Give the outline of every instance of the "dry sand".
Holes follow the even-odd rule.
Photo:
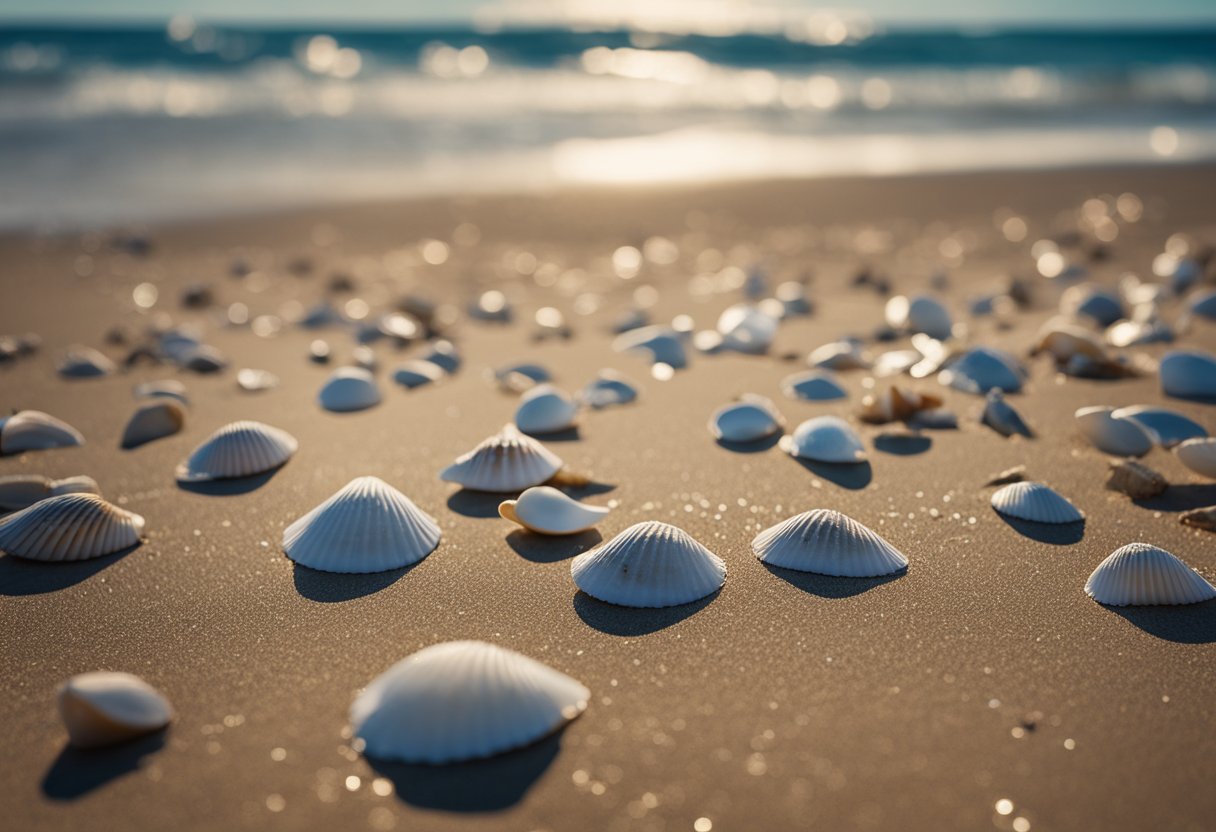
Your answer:
[[[1175,230],[1216,240],[1210,205],[1216,170],[1193,168],[778,184],[364,206],[205,222],[155,231],[152,255],[134,258],[81,236],[4,238],[0,332],[39,331],[42,353],[0,368],[0,407],[45,409],[79,427],[87,446],[0,459],[0,473],[93,474],[108,497],[148,518],[147,543],[128,554],[74,565],[43,565],[0,556],[0,636],[3,826],[14,829],[691,829],[703,817],[717,829],[1012,829],[1119,829],[1204,830],[1215,814],[1216,601],[1188,608],[1115,610],[1096,605],[1081,591],[1087,574],[1114,548],[1138,539],[1167,547],[1211,577],[1216,573],[1216,537],[1178,524],[1179,509],[1216,503],[1216,490],[1157,448],[1144,460],[1174,483],[1167,496],[1140,506],[1102,488],[1108,460],[1078,436],[1070,414],[1079,406],[1163,401],[1154,377],[1112,383],[1058,378],[1045,359],[1033,362],[1027,392],[1011,399],[1040,433],[1034,441],[1007,441],[973,420],[981,399],[946,390],[962,428],[876,450],[882,427],[862,427],[872,461],[860,474],[804,467],[775,448],[741,454],[715,445],[704,426],[711,410],[743,391],[771,395],[792,425],[816,413],[851,413],[865,373],[844,374],[851,401],[818,405],[782,399],[777,384],[811,348],[843,334],[868,335],[881,321],[881,299],[847,283],[862,261],[889,275],[896,290],[920,290],[941,262],[937,241],[960,231],[975,239],[963,265],[949,268],[951,306],[1033,268],[1027,247],[1093,194],[1135,191],[1146,203],[1145,220],[1125,227],[1108,260],[1087,265],[1107,285],[1127,269],[1142,273]],[[174,320],[210,319],[177,307],[179,287],[196,280],[211,282],[222,309],[235,300],[268,314],[289,298],[314,303],[335,269],[353,274],[373,308],[408,291],[462,304],[475,286],[506,286],[523,321],[507,328],[463,323],[454,330],[466,363],[448,383],[407,393],[383,377],[385,403],[359,415],[322,413],[313,398],[328,370],[305,359],[312,334],[288,326],[277,339],[214,326],[209,337],[240,366],[264,367],[283,377],[281,388],[256,396],[237,391],[232,371],[207,378],[149,366],[98,381],[63,382],[52,371],[57,354],[73,341],[98,345],[113,324],[142,325],[130,299],[133,285],[153,280]],[[590,709],[558,737],[488,762],[444,768],[369,766],[343,736],[353,692],[398,659],[437,640],[479,638],[522,651],[580,679],[594,692]],[[613,366],[643,385],[637,405],[588,414],[577,438],[550,446],[605,485],[581,491],[596,503],[620,503],[598,531],[569,539],[535,539],[495,516],[496,498],[460,494],[435,476],[446,463],[509,420],[515,400],[486,384],[483,368],[525,358],[545,362],[569,390]],[[698,356],[669,382],[653,381],[640,358],[612,353],[605,327],[640,281],[661,287],[656,320],[687,311],[705,328],[738,293],[692,299],[685,289],[700,247],[720,248],[729,263],[767,257],[777,280],[812,272],[816,315],[784,324],[771,357]],[[439,519],[445,536],[438,550],[411,570],[364,577],[331,576],[294,567],[277,548],[284,526],[359,474],[385,477]],[[676,522],[728,561],[726,588],[707,602],[657,612],[612,608],[576,594],[568,570],[572,555],[647,517]],[[908,574],[888,580],[845,580],[767,571],[749,552],[756,530],[814,506],[836,508],[875,528],[912,559]],[[90,755],[68,750],[53,705],[55,687],[69,675],[98,668],[133,671],[165,691],[179,716],[164,736]],[[296,434],[302,449],[284,469],[235,493],[192,493],[174,484],[173,467],[210,431],[235,418],[261,419]],[[988,507],[987,477],[1018,463],[1068,496],[1088,515],[1082,535],[1046,535],[1006,523]],[[181,375],[194,402],[185,432],[129,452],[117,449],[137,381]],[[682,261],[628,283],[605,275],[611,250],[655,233],[681,241]],[[458,222],[475,222],[483,238],[437,267],[385,256],[429,236],[449,240]],[[974,320],[976,338],[1024,351],[1059,291],[1044,285],[1040,304],[1007,332]],[[521,252],[586,273],[542,292],[532,279],[496,275]],[[533,342],[531,312],[548,303],[564,308],[577,334],[569,341]],[[1004,205],[1029,217],[1031,237],[1015,246],[993,231],[992,211]],[[237,254],[268,276],[264,287],[227,276]],[[604,292],[604,309],[584,318],[571,311],[579,292]],[[1216,432],[1213,406],[1168,402]],[[287,276],[284,264],[305,253],[318,265],[312,277]],[[852,246],[892,235],[888,251],[860,257]],[[1216,349],[1216,326],[1207,325],[1183,343]],[[328,332],[339,361],[349,358],[351,339]]]

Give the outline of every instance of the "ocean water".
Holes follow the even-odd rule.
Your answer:
[[[1168,31],[992,30],[987,31],[810,29],[667,35],[650,31],[580,31],[566,28],[299,30],[202,27],[177,19],[166,28],[0,28],[0,227],[51,226],[154,221],[232,210],[253,210],[319,202],[423,195],[779,177],[862,175],[1109,164],[1168,164],[1216,158],[1216,28]]]

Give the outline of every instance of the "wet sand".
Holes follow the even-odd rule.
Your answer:
[[[744,391],[772,396],[789,422],[856,409],[866,372],[841,373],[850,401],[815,404],[784,399],[777,385],[812,348],[847,333],[866,337],[882,322],[882,298],[849,282],[863,263],[889,278],[895,292],[923,290],[943,262],[941,240],[953,234],[968,248],[962,265],[945,266],[951,309],[965,319],[966,298],[998,289],[1009,274],[1033,276],[1030,242],[1066,227],[1086,197],[1134,191],[1146,205],[1142,222],[1123,225],[1105,260],[1083,259],[1092,280],[1110,286],[1126,270],[1143,274],[1172,232],[1215,240],[1210,200],[1216,169],[1188,168],[796,183],[356,206],[156,228],[150,255],[136,256],[83,236],[4,237],[0,333],[40,332],[41,353],[0,367],[0,408],[46,410],[82,430],[86,446],[0,458],[0,473],[92,474],[107,497],[148,518],[147,541],[131,553],[77,564],[43,565],[0,556],[0,636],[3,814],[13,829],[284,829],[689,830],[703,817],[716,829],[1206,829],[1216,808],[1212,687],[1216,679],[1216,602],[1171,609],[1106,609],[1084,596],[1084,579],[1111,550],[1138,539],[1170,549],[1211,578],[1216,575],[1216,536],[1181,526],[1179,511],[1216,503],[1216,486],[1156,448],[1143,460],[1172,482],[1166,495],[1139,505],[1103,488],[1108,460],[1076,433],[1071,412],[1084,405],[1164,402],[1155,376],[1108,383],[1058,377],[1046,358],[1033,360],[1026,392],[1010,398],[1039,434],[1033,441],[1007,440],[975,422],[982,399],[941,388],[962,426],[912,439],[881,439],[899,427],[861,426],[871,461],[855,470],[797,463],[769,443],[747,454],[716,445],[704,426],[712,410]],[[343,735],[353,693],[404,655],[441,640],[478,638],[524,652],[578,678],[594,692],[589,710],[556,738],[486,762],[439,768],[369,765]],[[498,498],[459,492],[435,476],[452,459],[510,420],[516,400],[486,384],[484,369],[517,359],[543,362],[572,391],[612,366],[643,386],[636,405],[588,413],[577,434],[548,444],[573,467],[593,472],[597,484],[573,493],[617,508],[594,533],[549,540],[522,533],[495,515]],[[334,271],[350,274],[374,311],[410,292],[462,307],[477,289],[504,288],[520,313],[511,327],[461,321],[451,328],[465,363],[445,384],[405,392],[387,377],[397,359],[422,353],[378,344],[384,403],[357,415],[323,413],[313,399],[330,369],[307,361],[308,342],[325,337],[343,364],[354,343],[346,332],[285,329],[274,339],[213,322],[233,301],[272,314],[287,300],[316,303]],[[726,264],[770,263],[773,284],[810,273],[815,315],[785,322],[770,356],[692,356],[690,368],[661,383],[638,356],[614,354],[607,327],[643,282],[660,288],[655,321],[686,312],[707,329],[739,292],[690,296],[687,278],[716,264],[696,255],[711,246]],[[332,576],[296,567],[278,551],[282,528],[353,478],[380,475],[440,520],[440,548],[414,568],[370,576]],[[675,522],[727,560],[726,588],[701,603],[656,612],[614,608],[575,593],[569,558],[640,519]],[[840,580],[762,567],[748,547],[757,530],[814,507],[835,508],[876,529],[911,558],[907,574],[888,579]],[[200,322],[234,367],[211,377],[147,365],[100,380],[61,381],[53,361],[71,343],[98,345],[117,322],[134,333],[150,319],[130,299],[141,282],[161,287],[156,311]],[[69,675],[96,669],[134,671],[165,692],[178,712],[168,733],[110,751],[72,752],[54,710],[54,688]],[[259,419],[294,433],[301,451],[279,472],[231,487],[186,490],[174,484],[173,469],[210,431],[236,418]],[[1084,528],[1049,532],[1004,520],[989,508],[987,478],[1018,463],[1086,512]],[[184,433],[127,452],[117,448],[137,381],[180,376],[193,401]],[[1025,352],[1038,325],[1053,313],[1059,288],[1037,278],[1038,301],[1006,331],[981,318],[968,321],[975,340]],[[625,282],[610,273],[611,252],[658,233],[680,244],[681,259]],[[477,225],[481,238],[436,267],[417,257],[421,238],[451,239],[460,222]],[[531,314],[549,304],[564,310],[575,337],[536,342]],[[233,370],[249,365],[279,374],[282,386],[258,395],[238,391]],[[1005,205],[1028,218],[1030,237],[1010,244],[993,227],[993,211]],[[207,281],[218,304],[200,312],[178,306],[182,286]],[[1170,405],[1216,431],[1214,406],[1169,399]],[[1216,350],[1216,324],[1186,334],[1183,345]],[[595,314],[574,314],[582,293],[604,296]],[[238,256],[263,277],[228,276]],[[301,255],[315,265],[307,277],[288,273]],[[1164,345],[1133,350],[1157,358]]]

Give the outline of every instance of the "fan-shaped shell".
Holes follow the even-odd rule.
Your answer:
[[[183,383],[174,379],[166,379],[137,384],[134,388],[134,394],[136,398],[168,398],[176,400],[185,405],[189,405],[187,390]]]
[[[726,309],[718,319],[717,328],[723,339],[723,345],[730,349],[747,353],[758,354],[766,352],[772,343],[778,328],[778,321],[754,306],[747,304],[737,304]]]
[[[145,522],[142,517],[114,506],[95,494],[83,493],[69,493],[59,496],[49,497],[0,520],[0,551],[26,559],[44,561],[74,561],[90,559],[114,553],[138,544]]]
[[[562,460],[537,441],[519,432],[514,425],[508,424],[497,434],[486,439],[472,450],[463,455],[440,473],[440,478],[472,490],[502,493],[519,491],[545,482],[562,468]]]
[[[1206,437],[1209,433],[1203,426],[1176,411],[1165,408],[1146,405],[1136,405],[1115,410],[1110,414],[1113,418],[1133,421],[1158,445],[1169,448],[1189,439]]]
[[[1182,398],[1216,399],[1216,358],[1210,354],[1196,351],[1175,351],[1166,354],[1161,360],[1159,374],[1163,390],[1166,395]]]
[[[1084,517],[1068,500],[1044,484],[1035,482],[1015,482],[999,489],[991,496],[991,504],[995,510],[1004,515],[1018,519],[1041,523],[1064,524],[1083,521]]]
[[[185,410],[179,402],[171,399],[163,399],[140,405],[125,427],[120,446],[129,449],[168,436],[175,434],[181,430],[185,421]]]
[[[360,367],[341,367],[334,371],[322,387],[318,395],[318,402],[324,409],[336,412],[348,412],[366,409],[380,403],[380,393],[373,376],[368,370]]]
[[[573,559],[571,571],[575,584],[585,593],[602,601],[623,606],[653,608],[691,603],[714,593],[724,584],[727,570],[724,562],[681,529],[656,521],[646,521],[630,527],[607,542]]]
[[[847,393],[829,372],[812,370],[790,375],[784,378],[781,383],[782,392],[789,398],[810,401],[825,401],[842,399],[847,397]]]
[[[1002,351],[980,346],[970,350],[941,372],[939,378],[945,384],[959,390],[970,393],[985,394],[994,388],[1006,392],[1018,392],[1022,386],[1023,373],[1017,361]]]
[[[0,511],[18,511],[50,497],[74,493],[101,493],[97,484],[92,478],[83,475],[56,480],[40,475],[12,475],[0,477]]]
[[[1175,448],[1175,453],[1183,464],[1193,471],[1209,478],[1216,479],[1216,438],[1205,438],[1188,439]]]
[[[1115,606],[1140,605],[1173,605],[1197,603],[1216,597],[1216,588],[1175,555],[1158,547],[1142,543],[1131,543],[1120,548],[1104,559],[1088,578],[1085,587],[1086,593],[1100,603]]]
[[[113,361],[96,349],[88,347],[75,347],[70,349],[58,365],[58,373],[65,378],[72,379],[93,378],[108,375],[114,371],[115,367]]]
[[[833,576],[856,577],[870,577],[892,574],[908,567],[908,558],[868,527],[837,511],[818,509],[796,515],[761,532],[752,541],[753,551],[762,562],[778,567]]]
[[[687,356],[680,334],[674,330],[663,326],[648,326],[628,331],[617,337],[613,343],[614,350],[619,352],[638,351],[647,353],[653,363],[664,363],[678,370],[687,366]]]
[[[800,424],[791,435],[783,436],[778,445],[791,456],[816,461],[834,463],[859,463],[865,461],[866,455],[860,437],[848,423],[836,416],[827,415],[809,419]]]
[[[440,381],[446,376],[444,369],[433,362],[415,359],[406,361],[399,365],[392,375],[393,381],[407,388],[411,389]]]
[[[127,673],[97,671],[78,675],[67,680],[58,690],[58,708],[73,747],[84,749],[98,748],[131,740],[162,729],[173,720],[173,711],[166,698],[142,679]]]
[[[639,394],[635,385],[624,377],[610,370],[604,370],[580,392],[580,399],[587,405],[596,409],[617,405],[629,403],[635,400]]]
[[[354,701],[350,715],[353,730],[363,753],[372,758],[410,763],[442,764],[487,757],[530,744],[556,731],[585,711],[591,693],[578,681],[520,653],[473,640],[436,644],[405,658],[376,678]]]
[[[515,425],[526,434],[543,434],[559,432],[574,426],[577,420],[579,405],[569,395],[550,384],[539,384],[524,392],[514,416]]]
[[[608,508],[583,504],[554,488],[545,485],[526,489],[517,500],[507,500],[499,505],[499,515],[539,534],[556,535],[576,534],[592,528],[610,512]]]
[[[283,430],[254,421],[238,421],[222,427],[195,449],[186,462],[178,466],[176,477],[181,482],[198,482],[252,476],[270,471],[286,463],[298,448],[298,440]]]
[[[1033,433],[1016,409],[1005,400],[1002,392],[994,389],[988,393],[987,399],[981,421],[1004,436],[1022,435],[1028,437],[1032,437]]]
[[[1114,408],[1099,406],[1080,408],[1075,414],[1078,426],[1085,437],[1096,447],[1103,452],[1118,456],[1141,456],[1151,450],[1153,442],[1149,435],[1136,422],[1129,419],[1114,418]]]
[[[291,560],[316,570],[340,573],[371,573],[401,568],[422,560],[438,546],[442,532],[435,520],[416,506],[407,496],[377,477],[365,476],[353,480],[325,501],[287,527],[283,534],[282,547]]]
[[[0,420],[0,454],[16,454],[26,451],[41,450],[84,445],[84,438],[80,432],[63,421],[40,411],[26,410]]]
[[[728,442],[748,442],[760,440],[780,431],[785,421],[771,400],[754,394],[744,394],[739,401],[719,408],[711,417],[709,424],[709,430],[716,439]]]

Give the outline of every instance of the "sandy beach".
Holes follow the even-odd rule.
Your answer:
[[[1039,435],[1009,440],[976,422],[983,400],[925,380],[906,384],[942,394],[961,427],[909,436],[899,425],[858,425],[870,455],[866,466],[801,465],[770,442],[742,451],[717,445],[705,427],[712,410],[747,391],[772,397],[791,428],[814,414],[854,416],[868,372],[841,372],[849,400],[813,404],[782,397],[779,384],[816,346],[854,334],[876,353],[908,342],[874,343],[886,296],[853,281],[862,267],[889,281],[891,294],[925,291],[942,272],[941,296],[974,341],[1025,354],[1067,284],[1038,276],[1030,245],[1072,231],[1085,199],[1135,193],[1145,210],[1111,242],[1063,248],[1088,281],[1113,288],[1127,271],[1144,276],[1171,234],[1216,243],[1211,203],[1216,167],[1182,166],[766,183],[369,203],[178,223],[148,230],[149,253],[114,246],[108,233],[2,236],[0,334],[39,333],[40,352],[0,365],[0,408],[46,410],[79,428],[85,446],[0,458],[0,474],[93,475],[106,498],[147,518],[146,542],[126,555],[64,565],[0,557],[0,718],[9,752],[0,756],[6,823],[14,829],[733,830],[831,829],[1205,830],[1216,810],[1213,684],[1216,680],[1216,601],[1179,608],[1105,608],[1084,595],[1085,577],[1113,550],[1135,540],[1159,545],[1216,579],[1216,535],[1179,524],[1180,511],[1216,504],[1216,487],[1158,447],[1142,460],[1171,482],[1164,496],[1137,503],[1103,487],[1110,459],[1078,434],[1072,412],[1086,405],[1166,404],[1216,432],[1214,406],[1163,397],[1156,374],[1109,382],[1063,377],[1045,356],[1030,360],[1026,391],[1010,398]],[[593,692],[587,712],[549,740],[484,762],[440,767],[371,764],[352,749],[347,714],[355,692],[408,653],[450,639],[480,639],[520,651],[580,680]],[[498,497],[465,493],[436,478],[442,467],[511,420],[517,398],[490,385],[484,372],[511,361],[539,361],[571,392],[612,367],[641,386],[636,404],[585,413],[580,428],[545,444],[595,483],[569,493],[615,509],[595,531],[560,539],[525,534],[497,516]],[[426,349],[376,343],[383,404],[358,414],[325,413],[314,401],[319,386],[355,347],[348,329],[307,330],[288,323],[269,338],[224,321],[231,304],[246,304],[251,319],[332,300],[348,310],[382,313],[408,294],[431,300],[464,365],[444,383],[408,391],[392,384],[391,368]],[[293,565],[279,549],[283,528],[358,475],[381,476],[438,519],[444,536],[437,550],[413,568],[366,576],[333,576]],[[569,559],[645,518],[676,523],[727,561],[726,587],[701,603],[650,611],[612,607],[575,592]],[[814,314],[784,321],[767,356],[692,354],[688,368],[661,382],[641,357],[612,351],[611,323],[640,299],[656,323],[687,313],[705,330],[743,294],[728,279],[759,263],[772,286],[807,277]],[[757,531],[810,508],[836,508],[879,532],[910,558],[908,573],[885,579],[838,579],[765,568],[748,545]],[[70,675],[95,669],[129,670],[164,691],[177,713],[167,733],[96,753],[70,750],[54,706],[56,687]],[[227,488],[179,488],[173,470],[211,431],[235,419],[258,419],[296,435],[301,450],[281,471]],[[146,363],[101,379],[65,381],[54,364],[70,344],[94,345],[118,361],[156,318],[199,325],[232,366],[209,376]],[[985,480],[1020,463],[1086,513],[1084,528],[1048,534],[994,513]],[[179,377],[190,390],[183,432],[127,452],[117,447],[140,381]],[[1006,327],[967,314],[968,300],[1003,288],[1011,275],[1031,282],[1034,302]],[[679,256],[624,280],[613,271],[613,251],[659,236],[673,242]],[[468,320],[466,304],[489,288],[503,290],[517,314],[509,326]],[[235,385],[239,367],[265,368],[282,378],[279,388],[251,395]],[[534,312],[550,305],[562,311],[573,336],[538,339]],[[1199,321],[1177,344],[1216,351],[1216,324]],[[184,309],[178,298],[193,283],[207,284],[215,302]],[[1016,214],[1028,226],[1024,240],[1006,240],[998,220]],[[307,360],[316,337],[334,349],[329,367]],[[159,290],[150,310],[136,306],[132,291],[148,282]],[[1155,359],[1171,347],[1155,343],[1125,351]],[[349,276],[354,291],[330,291],[335,274]],[[129,344],[105,343],[117,325]]]

